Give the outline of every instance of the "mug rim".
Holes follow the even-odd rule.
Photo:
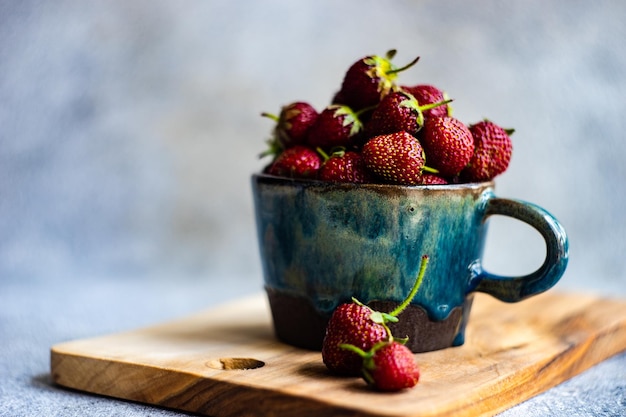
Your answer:
[[[362,183],[338,182],[332,182],[311,178],[293,178],[256,172],[252,174],[252,178],[257,181],[269,184],[286,185],[313,187],[322,187],[344,189],[366,189],[389,190],[397,189],[400,190],[430,190],[434,191],[453,190],[468,190],[475,189],[494,188],[495,184],[494,180],[478,182],[443,184],[405,185],[374,182]]]

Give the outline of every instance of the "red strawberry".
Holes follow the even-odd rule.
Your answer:
[[[425,164],[424,151],[419,141],[408,132],[403,131],[401,132],[376,136],[368,140],[362,149],[362,153],[367,169],[379,178],[389,183],[412,185],[419,184]]]
[[[283,151],[276,158],[268,168],[267,172],[272,175],[289,177],[294,178],[315,178],[321,165],[321,158],[319,154],[313,150],[305,146],[297,145]]]
[[[382,340],[386,340],[389,336],[387,328],[381,323],[374,322],[372,318],[374,311],[368,307],[357,302],[341,304],[333,313],[327,327],[322,349],[322,357],[324,363],[330,371],[336,374],[356,376],[360,374],[362,359],[354,353],[338,347],[343,344],[349,344],[364,350],[370,350],[374,345]]]
[[[414,135],[422,128],[424,121],[424,112],[434,108],[443,107],[447,104],[445,101],[420,105],[414,96],[404,91],[390,93],[383,98],[375,109],[367,126],[366,133],[369,137],[373,136],[398,132],[402,131],[406,131]]]
[[[423,173],[420,182],[421,185],[442,185],[449,184],[447,180],[435,174],[429,173]]]
[[[297,144],[304,144],[308,130],[318,117],[318,113],[313,106],[305,102],[296,102],[283,106],[278,116],[268,113],[262,113],[262,116],[270,118],[276,121],[276,125],[274,131],[276,138],[281,146],[285,148],[293,146]]]
[[[344,349],[342,345],[348,345],[362,351],[368,351],[382,341],[394,340],[386,323],[399,321],[397,316],[408,306],[415,296],[423,280],[429,259],[426,254],[422,258],[418,275],[411,290],[405,299],[391,313],[382,313],[373,310],[354,299],[352,303],[341,304],[334,312],[327,325],[325,337],[323,341],[322,354],[323,362],[331,372],[342,375],[359,375],[362,368],[363,360],[355,350]]]
[[[414,96],[419,104],[423,106],[423,105],[436,103],[448,100],[447,95],[441,90],[434,86],[426,84],[419,84],[421,85],[409,86],[402,86],[401,90],[409,93]],[[450,104],[443,105],[422,111],[425,118],[451,116],[452,110]]]
[[[475,148],[474,153],[468,164],[461,174],[463,181],[472,182],[491,180],[496,176],[504,172],[508,167],[510,162],[512,151],[512,144],[510,136],[514,130],[506,130],[490,121],[486,120],[470,125],[469,129],[473,136]]]
[[[350,107],[342,105],[330,105],[323,110],[319,115],[316,121],[310,128],[308,138],[308,142],[310,146],[328,148],[339,146],[348,146],[353,142],[358,134],[362,131],[363,127],[358,115]]]
[[[372,349],[371,355],[367,355],[363,362],[363,376],[366,381],[371,384],[377,389],[381,391],[391,392],[413,387],[418,383],[420,376],[420,372],[419,367],[412,352],[406,346],[395,341],[388,343],[384,343]]]
[[[374,106],[387,94],[397,88],[395,82],[397,77],[397,73],[410,67],[418,61],[418,58],[402,68],[396,68],[391,62],[396,52],[395,50],[389,50],[385,57],[374,55],[365,57],[357,61],[349,68],[344,77],[341,88],[335,97],[341,104],[345,104],[357,110],[369,107]]]
[[[348,151],[343,150],[335,152],[327,158],[320,169],[318,176],[321,181],[337,182],[362,183],[368,182],[369,178],[369,174],[366,169],[365,164],[360,153],[353,151]]]
[[[458,119],[451,117],[435,117],[426,119],[423,127],[418,137],[424,149],[429,168],[431,167],[439,171],[439,175],[445,177],[452,177],[458,174],[469,163],[474,151],[474,141],[468,127]]]

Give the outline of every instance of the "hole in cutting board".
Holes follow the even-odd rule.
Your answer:
[[[243,370],[256,369],[264,366],[266,364],[262,361],[251,358],[220,358],[213,360],[207,362],[206,365],[211,368],[221,370]]]

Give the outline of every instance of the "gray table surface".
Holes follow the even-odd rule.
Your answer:
[[[128,330],[183,316],[229,300],[261,291],[260,281],[254,277],[236,277],[228,276],[210,279],[194,279],[117,277],[109,279],[93,279],[69,276],[64,278],[41,280],[3,280],[0,284],[0,416],[173,416],[186,414],[147,405],[114,399],[66,389],[54,385],[50,378],[50,347],[60,342]],[[626,353],[621,353],[550,390],[504,412],[501,416],[626,416]]]

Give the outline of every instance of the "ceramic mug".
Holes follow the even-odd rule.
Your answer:
[[[391,324],[392,333],[398,337],[410,337],[407,346],[415,353],[462,345],[474,292],[484,292],[506,302],[516,302],[548,290],[562,277],[568,263],[568,240],[563,227],[550,213],[532,203],[495,197],[493,182],[447,185],[414,186],[332,183],[310,180],[297,180],[255,173],[252,182],[258,238],[266,292],[268,296],[276,336],[285,343],[309,349],[320,349],[328,320],[336,307],[354,297],[360,301],[382,311],[390,311],[407,296],[418,273],[422,255],[431,257],[422,285],[410,306],[401,314],[399,324]],[[527,275],[507,277],[493,275],[483,269],[481,259],[485,241],[488,219],[492,215],[508,216],[529,224],[541,234],[546,244],[546,257],[539,269]]]

